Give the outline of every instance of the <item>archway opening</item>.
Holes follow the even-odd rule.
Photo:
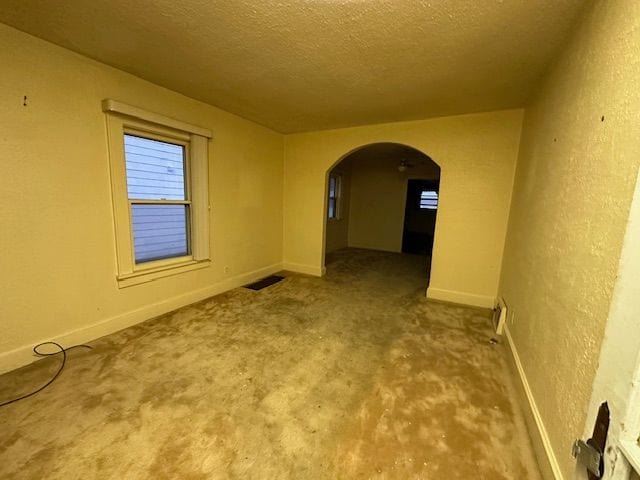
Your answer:
[[[324,265],[329,266],[335,259],[349,251],[353,252],[362,250],[403,254],[403,261],[410,260],[423,265],[428,285],[440,197],[440,166],[426,154],[412,147],[396,143],[385,142],[365,145],[348,153],[340,159],[327,171],[325,196],[324,231]]]

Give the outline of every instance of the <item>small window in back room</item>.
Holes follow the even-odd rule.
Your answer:
[[[420,196],[420,200],[419,209],[425,209],[436,210],[438,206],[438,192],[431,190],[423,190]]]
[[[340,211],[340,199],[341,179],[340,175],[336,174],[330,174],[329,178],[328,201],[328,206],[327,215],[329,219],[338,219]]]

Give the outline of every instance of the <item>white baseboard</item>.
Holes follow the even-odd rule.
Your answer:
[[[512,359],[518,374],[521,388],[528,405],[523,405],[529,409],[524,414],[534,422],[528,421],[530,435],[536,452],[544,452],[544,454],[537,454],[541,472],[546,480],[565,480],[561,471],[550,441],[549,437],[529,384],[514,342],[509,330],[508,325],[504,329]],[[531,423],[536,427],[532,428]]]
[[[47,341],[54,341],[64,346],[68,346],[88,342],[182,307],[219,294],[257,280],[282,270],[282,264],[278,263],[232,277],[200,289],[156,302],[122,314],[102,320],[96,323],[57,335],[52,338],[41,339],[30,344],[0,354],[0,374],[28,364],[40,358],[34,355],[32,349],[34,344]]]
[[[314,276],[318,277],[322,277],[326,272],[326,268],[309,265],[288,262],[284,262],[282,265],[283,270]]]
[[[486,296],[462,292],[442,289],[432,287],[428,287],[427,292],[427,298],[442,301],[485,308],[494,308],[495,304],[495,298],[490,296]]]

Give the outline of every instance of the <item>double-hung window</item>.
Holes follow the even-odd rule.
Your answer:
[[[336,220],[340,218],[341,177],[340,175],[332,172],[329,176],[328,195],[328,206],[327,213],[328,219],[334,219]]]
[[[208,187],[208,164],[207,145],[210,134],[207,130],[110,100],[104,100],[103,109],[107,115],[110,164],[115,226],[119,286],[124,287],[207,266],[209,258]]]
[[[139,265],[158,260],[186,257],[191,254],[190,229],[190,211],[191,205],[187,171],[189,154],[187,142],[156,136],[151,137],[148,133],[125,128],[124,137],[124,150],[129,209],[131,217],[134,262]]]

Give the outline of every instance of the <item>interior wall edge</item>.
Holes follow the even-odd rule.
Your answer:
[[[54,341],[66,348],[73,345],[90,342],[99,338],[170,312],[187,305],[218,295],[227,291],[258,280],[282,270],[282,263],[276,263],[265,267],[238,275],[199,289],[138,308],[100,321],[96,323],[57,335],[53,338],[42,339],[39,341]],[[0,374],[13,370],[31,363],[41,358],[34,355],[32,349],[34,345],[30,344],[5,352],[0,353]]]
[[[496,301],[495,297],[475,294],[457,291],[435,288],[430,286],[427,289],[426,297],[429,299],[470,306],[485,308],[494,308]]]
[[[544,480],[565,480],[560,467],[546,428],[531,389],[514,340],[510,333],[509,326],[505,325],[504,331],[508,347],[508,362],[516,378],[514,382],[518,395],[518,399],[524,414],[529,434],[536,456],[540,470]]]
[[[527,110],[532,104],[530,100],[523,109],[523,115],[520,124],[520,128],[518,136],[518,146],[512,172],[511,183],[509,193],[508,207],[507,224],[502,241],[502,251],[500,256],[497,285],[496,286],[496,303],[502,295],[504,290],[502,283],[503,277],[504,262],[507,252],[507,238],[509,234],[509,226],[512,220],[514,210],[513,209],[517,176],[520,164],[519,159],[521,158],[523,142],[523,136],[525,128],[526,116]]]

